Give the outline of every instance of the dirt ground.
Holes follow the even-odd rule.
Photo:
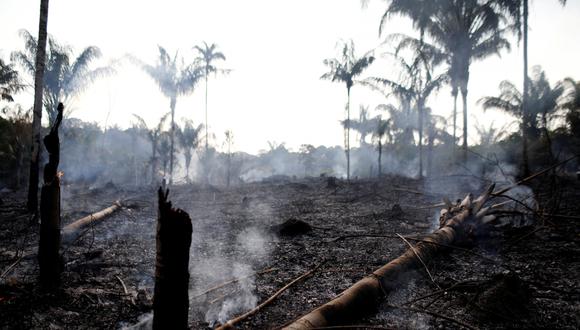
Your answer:
[[[408,245],[395,235],[419,236],[436,229],[438,209],[427,207],[441,201],[441,197],[460,198],[468,192],[479,193],[485,184],[473,183],[473,178],[444,177],[422,181],[390,176],[379,180],[355,180],[350,184],[325,178],[295,179],[280,177],[230,188],[184,185],[172,187],[169,194],[173,204],[189,213],[194,224],[190,261],[190,327],[196,329],[209,328],[247,311],[305,272],[320,266],[312,275],[288,289],[271,304],[237,326],[244,329],[277,328],[331,299],[360,279],[404,252]],[[449,329],[469,327],[484,329],[523,328],[580,329],[580,211],[580,183],[572,178],[559,178],[556,185],[540,180],[533,185],[535,197],[541,207],[559,216],[536,217],[534,224],[486,231],[474,245],[449,250],[428,264],[433,281],[423,268],[403,278],[397,290],[389,295],[381,307],[352,324],[374,328]],[[38,268],[37,264],[38,224],[31,222],[24,209],[25,197],[22,193],[0,193],[0,328],[8,329],[146,328],[151,315],[154,280],[156,193],[154,188],[117,187],[111,183],[95,189],[65,184],[62,191],[64,224],[109,206],[116,200],[121,199],[127,207],[87,231],[76,241],[63,247],[64,268],[61,290],[51,294],[41,292],[37,287]],[[281,232],[279,225],[289,220],[304,221],[312,227],[306,233]],[[206,290],[235,278],[242,279],[205,294]]]

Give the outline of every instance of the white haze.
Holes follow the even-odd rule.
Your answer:
[[[342,119],[346,93],[343,85],[318,79],[325,70],[322,60],[336,55],[335,44],[340,39],[353,39],[360,53],[377,46],[382,41],[378,37],[378,23],[385,6],[384,1],[374,0],[363,10],[358,0],[244,1],[139,1],[133,0],[92,2],[64,0],[51,0],[48,31],[62,43],[73,45],[76,51],[90,45],[99,45],[104,55],[103,64],[129,53],[152,63],[157,53],[157,44],[173,52],[177,49],[187,58],[193,57],[192,46],[204,40],[217,43],[228,59],[223,66],[235,70],[228,76],[209,80],[209,126],[218,138],[215,145],[221,145],[224,130],[230,129],[234,131],[236,149],[254,153],[267,147],[266,141],[286,142],[287,147],[296,150],[303,143],[329,146],[342,145],[342,129],[338,122]],[[123,128],[130,126],[132,113],[138,113],[152,126],[168,109],[169,102],[145,74],[127,62],[118,68],[118,75],[98,81],[75,102],[73,115],[87,121],[96,121],[102,126],[118,125]],[[580,55],[580,45],[574,37],[579,26],[580,2],[571,0],[564,10],[554,1],[532,1],[530,44],[530,65],[541,64],[553,82],[568,76],[579,79],[580,69],[575,63]],[[521,51],[514,41],[512,53],[473,64],[471,75],[469,101],[470,112],[469,123],[473,126],[475,115],[480,122],[501,124],[512,119],[494,112],[484,114],[475,101],[483,96],[496,94],[499,81],[506,79],[521,84]],[[10,52],[22,48],[22,41],[18,36],[18,30],[24,28],[36,35],[38,27],[38,1],[0,0],[0,57],[8,60]],[[192,95],[178,99],[176,118],[189,118],[200,124],[203,117],[203,83]],[[370,105],[371,110],[384,100],[359,86],[351,93],[354,116],[360,104]],[[451,104],[448,90],[444,90],[430,103],[436,113],[449,117]],[[395,18],[386,28],[387,33],[403,33],[414,34],[407,19]],[[374,67],[368,75],[394,76],[392,67]],[[18,96],[17,101],[28,107],[33,102],[30,90]],[[471,142],[475,142],[475,130],[471,129]]]

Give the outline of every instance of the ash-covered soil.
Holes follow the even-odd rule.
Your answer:
[[[441,197],[462,198],[467,192],[478,193],[485,187],[471,178],[447,177],[422,181],[388,176],[380,180],[355,180],[351,183],[324,178],[294,180],[280,177],[258,183],[250,183],[230,188],[180,184],[170,189],[170,201],[190,214],[194,226],[190,260],[190,327],[196,329],[209,328],[252,309],[295,278],[318,266],[312,275],[288,289],[272,303],[237,326],[246,329],[277,328],[331,299],[363,277],[404,252],[409,246],[395,234],[416,238],[437,228],[438,209],[427,207],[441,201]],[[545,328],[576,329],[580,327],[580,232],[578,224],[580,192],[578,180],[559,178],[556,192],[549,183],[537,183],[534,187],[540,208],[559,215],[536,217],[535,223],[515,228],[510,225],[484,233],[474,245],[451,249],[428,264],[431,277],[423,268],[405,276],[379,309],[352,324],[377,328]],[[122,200],[126,207],[84,233],[79,239],[62,250],[64,267],[61,290],[50,294],[41,292],[37,285],[38,268],[36,260],[39,224],[31,222],[24,209],[25,197],[21,192],[0,194],[0,327],[7,329],[62,329],[146,327],[151,314],[154,279],[156,192],[154,188],[118,187],[110,183],[97,190],[70,185],[63,186],[63,225]],[[295,227],[281,227],[284,222],[293,223]]]

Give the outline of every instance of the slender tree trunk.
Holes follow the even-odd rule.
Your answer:
[[[419,149],[419,178],[423,178],[423,114],[424,110],[423,101],[420,101],[418,105],[418,114],[419,118],[418,118],[419,140],[419,145],[418,143]]]
[[[169,176],[170,176],[169,180],[169,184],[172,184],[173,180],[174,155],[174,144],[175,128],[174,115],[175,117],[176,96],[172,97],[170,102],[171,114],[171,118],[170,139],[170,161]]]
[[[529,89],[528,68],[528,0],[523,0],[523,54],[524,76],[523,91],[522,114],[522,152],[522,171],[523,177],[528,177],[530,173],[529,165],[528,152],[527,119]]]
[[[381,163],[382,153],[382,142],[379,136],[378,147],[378,177],[380,178],[382,175],[382,167]]]
[[[208,150],[208,70],[206,67],[205,74],[205,144],[206,154]]]
[[[467,152],[468,148],[467,143],[468,126],[467,113],[467,96],[468,92],[467,88],[462,88],[461,92],[462,96],[463,106],[463,155],[463,161],[466,162],[467,160]]]
[[[347,166],[347,181],[350,181],[350,87],[347,87],[347,133],[346,146]]]
[[[156,140],[154,141],[152,141],[152,150],[151,169],[151,184],[155,184],[155,180],[156,174],[155,176],[156,170],[157,160],[156,156],[157,142]]]
[[[457,136],[457,104],[458,90],[454,87],[452,92],[453,102],[453,148],[454,152],[456,148]]]
[[[49,4],[49,0],[40,0],[40,13],[39,24],[38,41],[36,53],[35,82],[35,88],[33,112],[32,135],[32,144],[28,193],[27,207],[29,211],[37,214],[38,210],[38,196],[39,174],[40,142],[42,113],[43,81],[46,55],[47,27]]]

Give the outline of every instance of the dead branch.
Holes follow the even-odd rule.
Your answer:
[[[192,299],[198,298],[208,294],[209,293],[224,287],[230,284],[236,283],[242,280],[253,277],[257,275],[260,275],[269,273],[274,271],[278,269],[276,268],[270,268],[242,277],[232,279],[212,287],[192,297]]]
[[[418,256],[424,261],[429,261],[445,248],[435,244],[420,242],[413,249],[408,249],[404,254],[385,265],[341,293],[334,299],[303,316],[285,328],[293,330],[339,325],[358,318],[377,308],[380,301],[391,291],[397,287],[403,275],[412,270],[421,266]],[[488,208],[483,208],[495,186],[491,185],[487,191],[475,200],[470,194],[459,204],[441,211],[440,224],[440,229],[427,236],[423,240],[441,244],[450,245],[457,240],[468,239],[474,230],[487,215]]]
[[[296,278],[287,284],[255,308],[248,312],[231,320],[228,321],[223,325],[217,328],[217,330],[234,329],[235,325],[240,322],[255,314],[260,310],[269,304],[273,301],[285,291],[289,288],[303,279],[309,276],[321,267],[325,263],[323,262],[314,268]]]

